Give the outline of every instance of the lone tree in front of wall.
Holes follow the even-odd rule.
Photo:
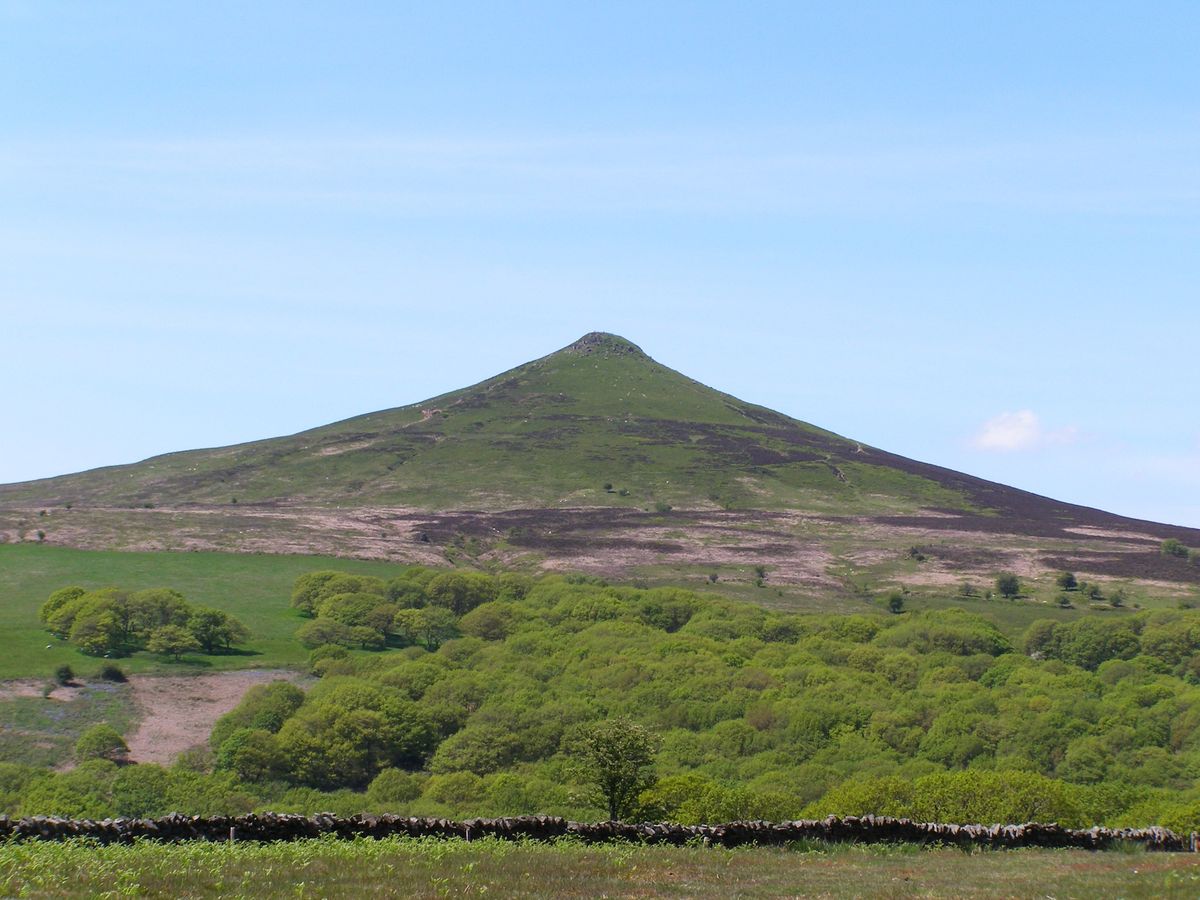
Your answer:
[[[607,807],[610,821],[622,821],[637,812],[639,795],[658,781],[652,769],[660,741],[649,730],[625,717],[583,725],[570,748],[576,774],[594,787]]]

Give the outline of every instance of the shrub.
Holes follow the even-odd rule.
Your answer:
[[[115,762],[124,760],[128,753],[128,747],[120,734],[108,724],[102,723],[92,726],[83,732],[75,744],[74,753],[76,761],[82,763],[88,760],[101,759]]]
[[[434,775],[425,784],[422,798],[446,805],[452,809],[463,809],[472,808],[483,799],[485,789],[483,779],[471,772],[458,772],[450,774]]]
[[[314,649],[323,645],[353,646],[356,642],[351,627],[335,620],[326,618],[315,618],[310,622],[300,627],[295,634],[296,639],[305,647]]]
[[[1056,623],[1050,620],[1036,620],[1024,634],[1024,648],[1026,653],[1037,658],[1053,658],[1093,671],[1109,659],[1130,659],[1140,652],[1140,642],[1132,624],[1127,620],[1106,621],[1095,617],[1087,617],[1067,623]]]
[[[128,680],[127,676],[123,669],[118,665],[114,663],[107,663],[100,668],[99,677],[103,680],[116,683],[123,683]]]
[[[1162,541],[1160,547],[1160,551],[1162,555],[1170,557],[1185,558],[1189,556],[1189,552],[1188,548],[1175,538],[1169,538]]]
[[[278,735],[279,745],[289,762],[291,780],[317,788],[364,787],[385,767],[410,768],[422,765],[438,741],[433,721],[426,710],[404,697],[399,690],[349,678],[340,678],[333,682],[324,682],[314,689],[301,708],[285,722]]]
[[[424,780],[422,776],[405,772],[395,768],[385,768],[373,779],[367,789],[367,799],[373,806],[389,806],[411,802],[420,796]]]
[[[112,798],[113,810],[118,816],[131,817],[162,816],[169,812],[169,793],[170,777],[166,770],[157,765],[144,764],[123,767],[112,782]]]
[[[1058,587],[1065,591],[1073,590],[1077,588],[1078,584],[1076,577],[1073,573],[1065,571],[1060,573],[1056,576],[1055,582]]]
[[[218,719],[213,728],[210,742],[213,749],[219,749],[238,729],[250,729],[276,733],[281,729],[286,720],[296,712],[304,702],[305,694],[300,688],[288,682],[280,680],[250,687],[236,707]]]
[[[74,680],[75,674],[72,668],[69,664],[62,664],[55,669],[54,678],[57,684],[64,686],[71,684]]]
[[[287,770],[287,763],[275,734],[261,729],[243,728],[234,731],[220,746],[216,754],[216,765],[218,769],[231,771],[241,780],[252,782],[272,780],[280,777]]]
[[[103,759],[91,759],[83,762],[73,771],[59,774],[49,773],[33,780],[23,792],[16,812],[21,815],[54,815],[67,817],[100,819],[112,813],[111,803],[108,798],[109,790],[118,770],[113,762]]]
[[[318,666],[323,660],[344,660],[349,658],[349,650],[344,646],[337,644],[325,643],[317,646],[310,653],[308,659],[309,672],[316,675]]]
[[[996,578],[996,587],[1000,595],[1008,599],[1012,599],[1020,595],[1021,587],[1018,576],[1012,573],[1003,573]]]
[[[522,748],[520,737],[506,727],[495,725],[469,726],[443,741],[430,760],[429,771],[437,775],[460,771],[469,771],[479,775],[485,775],[499,770],[511,764],[518,756]]]

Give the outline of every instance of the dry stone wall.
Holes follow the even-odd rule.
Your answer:
[[[1024,847],[1107,849],[1133,843],[1155,851],[1195,852],[1200,841],[1198,834],[1179,835],[1165,828],[1071,830],[1055,824],[973,825],[922,823],[887,817],[842,817],[784,822],[742,821],[716,825],[593,823],[579,823],[545,815],[457,821],[443,819],[364,815],[340,817],[329,814],[310,816],[268,813],[259,815],[201,817],[176,814],[154,819],[81,820],[39,816],[16,819],[0,816],[0,840],[61,840],[85,836],[103,843],[128,843],[141,839],[165,841],[289,841],[333,835],[342,838],[430,837],[470,840],[484,838],[548,841],[567,838],[589,842],[626,842],[679,845],[695,842],[716,846],[779,845],[809,840],[866,843],[904,842],[1001,849]]]

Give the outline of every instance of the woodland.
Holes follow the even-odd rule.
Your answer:
[[[1036,621],[1014,640],[987,615],[953,608],[843,615],[786,613],[679,588],[632,588],[577,574],[524,577],[410,566],[389,579],[327,570],[300,576],[291,595],[300,641],[310,647],[308,688],[282,681],[255,686],[213,729],[210,740],[167,767],[127,762],[119,734],[85,734],[70,772],[0,763],[0,809],[10,815],[121,816],[271,812],[377,812],[454,817],[546,813],[576,819],[670,820],[691,823],[869,814],[964,822],[1056,821],[1068,827],[1164,825],[1180,831],[1200,830],[1200,611],[1185,608],[1095,613],[1070,621]],[[646,733],[648,755],[635,790],[614,807],[586,763],[599,727],[617,722]],[[48,599],[43,620],[62,631],[62,610],[88,594],[67,589]],[[180,627],[195,619],[172,601]]]

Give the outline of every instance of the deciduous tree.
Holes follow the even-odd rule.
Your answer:
[[[656,782],[653,765],[660,742],[648,729],[624,717],[588,724],[580,728],[571,747],[577,775],[594,787],[606,805],[610,820],[619,821],[636,812],[638,796]]]
[[[165,625],[154,630],[150,635],[146,647],[149,652],[170,657],[177,661],[186,653],[195,652],[201,649],[201,644],[192,633],[183,627],[172,625]]]

